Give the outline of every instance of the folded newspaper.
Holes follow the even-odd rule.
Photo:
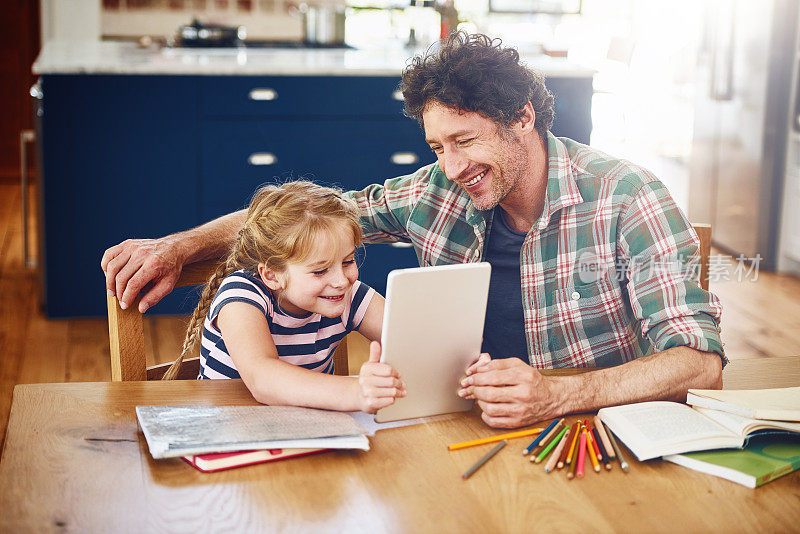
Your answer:
[[[276,406],[200,406],[182,407],[160,406],[137,406],[136,411],[139,424],[145,436],[151,455],[157,459],[216,452],[224,452],[259,449],[316,448],[369,450],[369,443],[365,430],[347,413],[296,407]]]

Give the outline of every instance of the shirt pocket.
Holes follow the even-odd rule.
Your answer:
[[[631,341],[631,328],[621,288],[615,280],[609,276],[604,276],[590,282],[576,284],[556,290],[549,340],[549,346],[556,366],[569,366],[596,365],[599,361],[607,359],[600,357],[611,352],[618,352],[621,348],[620,343],[627,346]]]

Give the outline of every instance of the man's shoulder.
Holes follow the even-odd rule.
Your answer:
[[[616,157],[597,149],[577,142],[568,138],[558,138],[566,148],[569,158],[572,172],[576,182],[583,196],[584,190],[595,191],[609,191],[616,195],[635,195],[645,186],[657,188],[663,187],[661,181],[650,171],[644,167],[622,158]]]

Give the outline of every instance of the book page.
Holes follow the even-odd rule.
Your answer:
[[[711,409],[699,407],[693,409],[740,435],[744,436],[756,430],[767,428],[775,428],[793,431],[800,432],[800,424],[780,421],[771,421],[755,419],[740,416],[732,413]]]
[[[800,420],[800,386],[791,388],[779,388],[755,390],[710,390],[692,389],[688,390],[689,396],[693,401],[686,400],[691,404],[697,404],[706,407],[720,409],[726,409],[722,406],[700,403],[698,397],[733,405],[748,411],[752,411],[754,416],[758,418],[766,418]]]
[[[693,410],[685,405],[674,403],[643,403],[639,405],[631,405],[631,409],[619,414],[638,430],[648,441],[657,442],[678,442],[711,436],[730,435],[729,431],[718,424],[698,414]]]

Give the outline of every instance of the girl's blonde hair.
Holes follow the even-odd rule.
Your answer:
[[[300,263],[307,259],[314,250],[320,232],[326,232],[335,243],[342,239],[341,232],[342,225],[351,230],[355,245],[360,247],[362,240],[358,206],[351,200],[343,198],[341,191],[306,181],[291,181],[278,186],[270,185],[261,187],[254,195],[248,209],[246,220],[229,255],[217,268],[203,288],[199,302],[190,319],[181,353],[163,376],[164,381],[176,378],[185,354],[190,354],[201,337],[204,320],[211,304],[224,278],[235,271],[242,269],[255,272],[260,262],[275,273],[283,273],[289,263]]]

